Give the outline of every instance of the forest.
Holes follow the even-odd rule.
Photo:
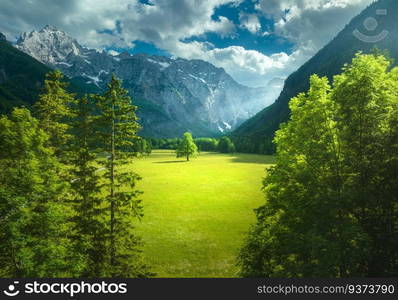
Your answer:
[[[273,141],[259,141],[254,147],[274,148],[276,152],[272,159],[238,155],[239,149],[228,136],[217,138],[193,137],[188,129],[182,138],[160,139],[139,136],[140,122],[136,115],[137,108],[120,81],[114,75],[105,93],[80,96],[68,92],[63,75],[57,70],[47,74],[43,92],[31,110],[20,106],[0,118],[0,277],[152,277],[157,275],[156,256],[162,254],[150,252],[152,260],[145,251],[145,230],[140,229],[145,220],[143,194],[154,192],[164,179],[176,185],[191,176],[194,180],[184,181],[185,190],[182,199],[196,199],[196,193],[189,194],[199,183],[201,192],[214,183],[205,181],[206,171],[219,172],[228,165],[230,170],[212,175],[222,183],[208,194],[220,198],[236,179],[225,176],[231,169],[231,160],[243,169],[233,169],[241,179],[254,170],[245,167],[259,163],[263,179],[261,206],[255,209],[255,219],[247,234],[246,220],[239,225],[245,237],[235,246],[239,248],[232,263],[238,268],[236,275],[231,271],[228,276],[251,277],[390,277],[398,275],[398,68],[394,67],[390,58],[380,53],[368,54],[359,53],[333,80],[315,75],[311,76],[309,90],[291,99],[289,103],[291,114],[288,122],[281,124]],[[140,190],[140,182],[146,180],[139,171],[139,166],[155,149],[168,149],[178,161],[152,161],[141,169],[149,178],[154,178],[156,163],[166,172],[157,184],[146,182],[146,189]],[[222,207],[210,206],[204,211],[208,217],[222,215]],[[244,194],[255,188],[247,182],[234,195]],[[171,216],[177,220],[183,213],[179,205]],[[242,208],[238,206],[230,210],[236,217]],[[226,227],[230,220],[224,221],[213,226]],[[177,230],[174,235],[170,233],[169,240],[179,239]],[[223,167],[214,163],[215,159],[223,159]],[[167,185],[163,190],[170,193],[174,186]],[[152,210],[159,202],[153,201],[148,209]],[[201,249],[200,238],[192,237]],[[209,158],[208,164],[197,164]],[[196,276],[212,275],[202,272]],[[175,177],[184,170],[183,177]]]

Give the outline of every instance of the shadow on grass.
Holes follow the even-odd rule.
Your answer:
[[[168,161],[154,162],[152,163],[161,164],[165,164],[180,163],[185,163],[188,161],[184,161],[178,160],[180,161]]]
[[[236,155],[238,156],[232,155],[231,158],[231,162],[236,163],[247,163],[264,164],[268,165],[269,164],[275,164],[276,160],[274,156],[266,155],[244,154]]]

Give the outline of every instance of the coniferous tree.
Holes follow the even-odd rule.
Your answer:
[[[74,101],[74,95],[67,92],[68,83],[63,81],[64,77],[60,71],[56,70],[47,74],[44,86],[44,92],[40,95],[39,100],[34,104],[35,115],[40,121],[40,128],[44,130],[49,136],[49,145],[53,148],[54,152],[58,157],[62,156],[69,137],[68,132],[69,127],[68,120],[70,117],[70,106]]]
[[[68,221],[71,212],[65,202],[67,184],[62,181],[58,175],[59,165],[52,149],[47,147],[49,137],[39,126],[39,122],[31,116],[27,109],[15,109],[9,118],[5,116],[0,118],[0,169],[0,221],[0,277],[67,277],[74,276],[80,273],[81,261],[71,249],[68,235],[70,226]]]
[[[182,141],[179,144],[176,151],[177,158],[184,157],[186,157],[186,160],[189,161],[191,157],[196,155],[198,151],[198,149],[194,141],[191,133],[187,132],[185,133],[184,133]]]
[[[94,120],[94,109],[93,105],[89,100],[88,95],[80,99],[77,100],[72,107],[73,117],[73,121],[71,125],[72,135],[69,146],[71,170],[71,187],[73,191],[73,202],[74,214],[73,219],[73,231],[72,240],[75,251],[84,257],[85,264],[82,276],[87,277],[100,277],[106,275],[106,238],[107,232],[106,219],[108,213],[104,206],[104,200],[101,194],[101,186],[100,177],[101,171],[97,163],[96,146],[97,140],[95,135]]]
[[[134,219],[143,217],[141,202],[138,198],[141,193],[136,188],[136,182],[140,180],[140,176],[126,167],[137,154],[133,149],[137,138],[137,132],[140,128],[135,112],[137,107],[133,105],[127,91],[122,88],[120,81],[113,75],[104,96],[96,96],[97,109],[99,114],[96,121],[99,149],[106,155],[106,159],[99,161],[105,170],[105,181],[104,186],[109,212],[109,264],[108,275],[114,277],[139,277],[148,275],[146,267],[141,261],[140,252],[141,240],[134,234]]]

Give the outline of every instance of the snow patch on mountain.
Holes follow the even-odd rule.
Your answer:
[[[169,67],[170,65],[170,63],[159,61],[153,60],[155,59],[147,58],[147,61],[151,62],[149,63],[157,64],[161,66],[161,69],[165,69]]]
[[[73,65],[74,64],[70,64],[65,62],[57,62],[56,64],[60,65],[64,65],[68,67],[72,67]]]
[[[149,136],[170,137],[179,136],[189,128],[193,129],[193,134],[197,136],[224,134],[234,129],[247,119],[255,114],[274,101],[278,95],[283,85],[283,79],[276,79],[264,88],[249,88],[238,83],[222,69],[202,60],[188,60],[180,58],[172,58],[142,54],[131,55],[127,52],[119,53],[100,52],[82,47],[75,39],[69,36],[64,32],[51,26],[46,26],[42,30],[23,33],[16,43],[16,47],[51,67],[58,68],[69,78],[84,77],[101,89],[105,89],[112,73],[123,80],[123,84],[133,98],[148,102],[147,106],[138,111],[143,127],[143,132]]]

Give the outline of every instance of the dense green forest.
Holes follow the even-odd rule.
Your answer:
[[[104,93],[81,96],[68,92],[68,85],[60,71],[47,73],[42,93],[31,109],[15,108],[9,113],[0,117],[0,234],[0,277],[149,277],[155,275],[142,257],[143,243],[134,226],[143,216],[143,205],[137,184],[142,179],[131,164],[134,158],[151,154],[153,149],[174,149],[177,157],[183,157],[193,169],[195,164],[188,161],[200,151],[227,153],[239,151],[229,137],[213,138],[194,138],[188,132],[180,139],[139,138],[140,123],[136,115],[137,109],[118,79],[113,77]],[[390,59],[379,53],[368,55],[358,53],[350,65],[345,65],[342,74],[335,76],[332,82],[326,77],[311,76],[309,92],[299,94],[290,101],[291,118],[281,126],[275,137],[276,163],[267,173],[264,182],[265,204],[256,210],[257,221],[252,227],[237,259],[243,277],[382,277],[397,276],[398,260],[398,68],[394,68]]]
[[[342,74],[334,77],[332,87],[326,77],[311,76],[309,93],[301,93],[290,101],[291,116],[290,121],[282,126],[276,135],[275,142],[277,146],[277,162],[264,180],[265,204],[256,211],[257,223],[253,226],[239,257],[241,275],[249,277],[385,277],[398,276],[398,68],[391,68],[391,62],[381,55],[364,55],[358,54],[350,65],[346,65]]]
[[[198,152],[211,152],[230,153],[234,153],[236,150],[235,146],[231,139],[226,136],[224,136],[218,139],[216,138],[194,138],[193,140],[198,148]],[[179,146],[183,140],[182,138],[161,139],[153,138],[143,138],[144,143],[148,146],[140,147],[143,148],[147,147],[151,149],[174,150],[178,149]]]
[[[2,171],[0,175],[0,277],[143,277],[152,275],[141,259],[141,241],[134,231],[133,220],[142,217],[142,206],[139,198],[140,192],[134,187],[140,178],[135,172],[120,168],[138,154],[134,150],[135,142],[141,139],[136,135],[140,127],[135,114],[136,108],[117,79],[113,77],[105,93],[78,98],[67,92],[67,84],[59,71],[53,71],[46,76],[43,92],[33,107],[33,114],[27,108],[15,108],[8,116],[4,115],[0,118],[0,164]]]

